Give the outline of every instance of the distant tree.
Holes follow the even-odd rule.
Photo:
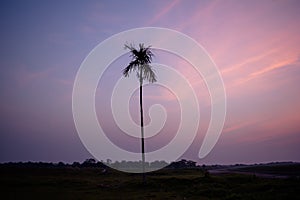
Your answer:
[[[168,163],[164,161],[159,161],[157,160],[150,163],[150,165],[151,168],[162,168],[168,165]]]
[[[190,168],[195,168],[196,167],[196,163],[197,162],[193,161],[190,160],[186,162],[187,167]]]
[[[59,167],[64,167],[66,165],[62,162],[60,162],[56,165]]]
[[[106,163],[107,165],[111,165],[112,164],[112,160],[111,159],[107,159]]]
[[[103,164],[103,163],[98,161],[95,165],[96,167],[103,168],[107,168],[107,166]]]
[[[96,160],[92,158],[88,158],[90,159],[87,159],[83,162],[81,166],[84,167],[95,167],[96,161]]]
[[[172,162],[168,167],[169,168],[173,168],[177,169],[184,168],[193,168],[197,167],[196,164],[196,162],[189,160],[183,159],[181,160],[176,162]]]
[[[72,167],[80,167],[80,163],[78,162],[73,162],[72,165]]]

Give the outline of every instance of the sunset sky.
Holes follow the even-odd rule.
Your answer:
[[[227,116],[222,134],[213,150],[203,159],[197,158],[210,117],[210,96],[201,76],[196,76],[191,66],[183,60],[155,49],[155,62],[169,65],[185,76],[196,91],[201,112],[200,127],[196,138],[188,150],[182,157],[207,164],[255,163],[277,161],[300,161],[300,11],[300,1],[295,0],[221,1],[176,0],[156,1],[123,1],[119,0],[93,1],[64,1],[1,1],[0,6],[0,71],[0,120],[0,162],[19,161],[80,162],[92,157],[80,140],[74,125],[72,113],[72,90],[76,74],[81,64],[90,51],[101,42],[113,35],[129,29],[143,27],[162,27],[179,31],[191,37],[205,48],[217,66],[223,78],[227,97]],[[113,86],[122,75],[121,71],[131,59],[125,55],[111,65],[99,84],[96,95],[96,105],[99,121],[107,132],[111,132],[111,139],[121,147],[127,149],[136,147],[125,138],[119,137],[117,128],[108,110]],[[159,148],[168,142],[178,127],[180,113],[177,101],[171,93],[154,85],[145,86],[145,121],[149,124],[148,107],[156,102],[165,106],[169,115],[160,137],[150,139],[147,144],[149,150]],[[138,99],[133,96],[130,106],[130,110],[134,120],[139,123]]]

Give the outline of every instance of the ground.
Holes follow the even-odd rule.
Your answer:
[[[147,179],[146,184],[143,184],[141,174],[132,174],[124,173],[109,169],[104,174],[102,169],[96,168],[78,168],[74,167],[42,168],[1,168],[0,169],[0,189],[1,199],[140,199],[214,199],[300,199],[300,181],[298,177],[280,178],[270,178],[260,177],[253,174],[244,174],[228,173],[216,174],[206,173],[201,169],[165,169],[147,174]]]

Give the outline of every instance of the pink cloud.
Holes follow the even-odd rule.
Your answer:
[[[269,66],[265,67],[264,68],[260,70],[250,74],[250,77],[253,77],[262,75],[272,71],[279,68],[287,67],[289,65],[295,64],[297,62],[298,58],[296,57],[291,57],[293,58],[289,58],[282,61],[280,61]]]
[[[162,18],[169,12],[173,9],[172,8],[176,6],[180,1],[181,0],[173,0],[172,2],[168,4],[159,11],[158,14],[155,15],[150,21],[146,23],[147,25],[148,26],[153,24],[158,21]]]

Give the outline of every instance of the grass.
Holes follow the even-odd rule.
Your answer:
[[[0,169],[0,187],[1,199],[140,199],[213,199],[273,199],[299,199],[300,195],[300,184],[299,179],[295,178],[285,179],[269,179],[256,177],[252,175],[230,174],[225,174],[216,176],[212,175],[205,177],[203,171],[196,169],[180,169],[176,170],[170,169],[165,169],[147,174],[147,183],[143,186],[140,174],[130,174],[119,172],[114,170],[110,170],[105,174],[101,174],[101,169],[93,168],[40,168],[36,169],[30,168]]]

